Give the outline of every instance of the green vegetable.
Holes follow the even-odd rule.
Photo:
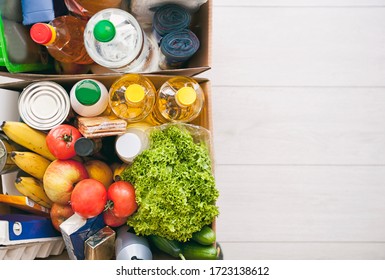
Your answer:
[[[200,244],[204,245],[208,245],[213,244],[216,240],[216,235],[213,229],[210,227],[206,225],[200,231],[193,233],[192,237],[192,241],[193,240]]]
[[[163,237],[152,235],[149,236],[150,243],[165,253],[176,258],[181,258],[182,260],[186,260],[185,259],[182,253],[181,245],[178,241],[174,240],[169,240]]]
[[[150,147],[137,156],[131,166],[127,167],[122,174],[122,179],[130,182],[134,185],[138,209],[136,213],[128,218],[128,225],[132,226],[137,234],[144,235],[157,235],[172,240],[184,242],[190,239],[193,233],[198,231],[205,225],[211,224],[219,212],[215,203],[219,195],[212,172],[209,151],[205,143],[195,143],[192,136],[185,126],[174,124],[162,129],[154,129],[150,135]]]
[[[214,244],[210,245],[202,245],[192,241],[191,241],[184,243],[182,251],[184,256],[186,260],[214,260],[218,259],[218,251],[215,245]]]

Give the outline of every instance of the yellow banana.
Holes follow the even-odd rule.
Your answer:
[[[51,161],[36,153],[32,152],[24,152],[15,151],[11,152],[11,158],[18,167],[25,172],[38,179],[42,180],[45,172],[48,166],[51,162]]]
[[[13,141],[18,144],[26,148],[39,154],[52,161],[56,159],[53,155],[49,150],[46,143],[46,134],[41,131],[35,129],[30,127],[26,124],[21,122],[11,121],[4,121],[1,126],[2,131]]]
[[[121,176],[120,176],[122,172],[126,169],[127,166],[128,168],[128,164],[127,163],[123,163],[117,166],[113,166],[113,178],[115,182],[118,181],[122,180]]]
[[[43,183],[39,180],[33,177],[17,177],[15,181],[15,186],[18,191],[25,196],[26,196],[38,204],[47,208],[51,208],[53,203],[48,197],[45,192],[43,187]]]

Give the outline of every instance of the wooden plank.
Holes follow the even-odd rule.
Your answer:
[[[385,242],[385,194],[384,190],[385,174],[385,167],[366,167],[290,166],[254,166],[216,165],[216,180],[220,195],[218,202],[220,213],[216,223],[217,235],[219,242]]]
[[[385,43],[385,8],[302,8],[298,9],[284,8],[232,7],[215,7],[213,11],[213,61],[212,66],[213,70],[207,77],[211,79],[214,85],[263,86],[385,86],[385,54],[383,50]]]
[[[327,6],[334,7],[360,7],[377,6],[381,6],[385,5],[385,0],[293,0],[289,1],[285,0],[257,0],[259,1],[251,0],[239,0],[235,1],[231,0],[213,0],[213,7],[221,6],[219,7],[228,6],[245,6],[264,7],[268,6],[273,7],[277,6],[280,7],[284,6],[289,7],[296,7],[294,8],[303,7],[323,7]]]
[[[290,242],[252,243],[221,242],[220,245],[223,251],[224,259],[227,260],[381,260],[385,259],[385,243],[315,243],[317,242],[307,243]]]
[[[286,88],[240,87],[233,87],[213,87],[212,105],[214,132],[214,150],[217,164],[253,164],[278,165],[283,164],[306,165],[385,165],[385,88],[302,88],[290,87]]]

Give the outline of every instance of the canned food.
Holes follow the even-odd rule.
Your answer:
[[[10,155],[12,151],[15,151],[17,146],[5,135],[2,133],[0,133],[0,175],[13,172],[18,170],[18,168],[16,164],[12,160]]]
[[[20,95],[18,102],[18,108],[20,116],[25,123],[34,128],[40,130],[48,130],[64,122],[69,114],[70,110],[70,100],[69,95],[65,89],[60,85],[54,82],[48,81],[33,82],[25,88]]]

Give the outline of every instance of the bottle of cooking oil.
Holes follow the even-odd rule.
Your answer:
[[[50,55],[58,61],[65,63],[87,64],[91,64],[94,62],[88,54],[84,45],[84,41],[83,36],[87,21],[75,17],[70,15],[57,17],[49,23],[35,23],[30,30],[30,35],[33,41],[46,47]]]
[[[153,123],[182,122],[189,122],[195,119],[200,113],[204,105],[204,94],[203,90],[197,81],[189,77],[181,76],[176,76],[167,80],[157,91],[157,99],[151,117]]]
[[[117,117],[124,119],[129,123],[132,122],[138,122],[143,120],[152,112],[156,96],[156,89],[152,82],[146,77],[140,74],[126,74],[113,83],[109,91],[109,100],[110,108]]]

